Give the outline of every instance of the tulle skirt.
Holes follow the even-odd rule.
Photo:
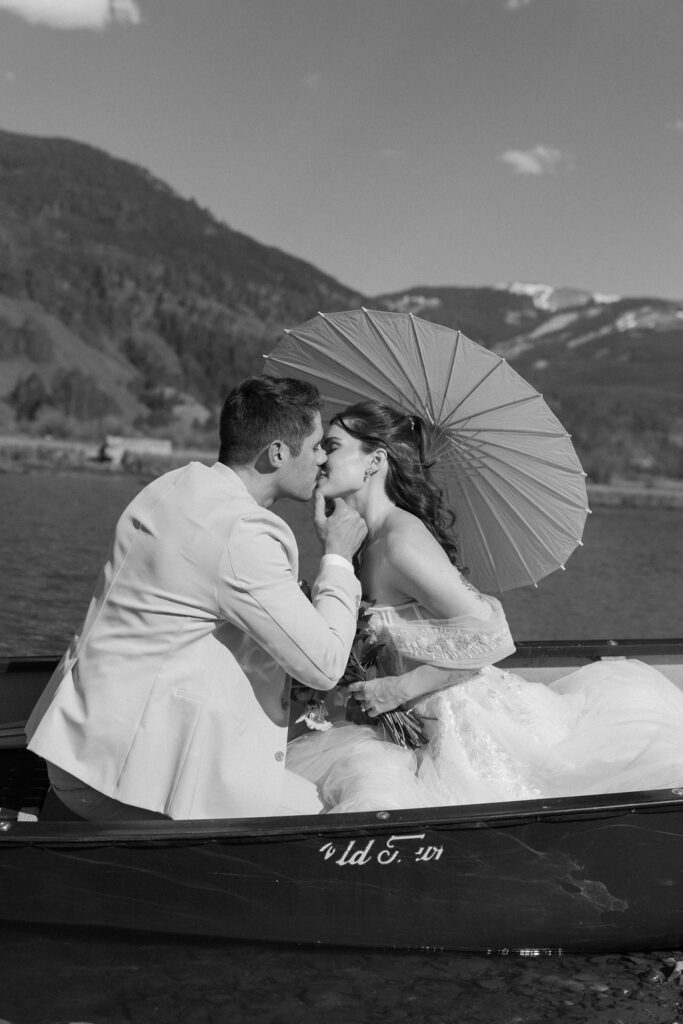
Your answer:
[[[406,750],[384,739],[380,728],[341,722],[326,732],[309,733],[289,743],[286,766],[316,784],[327,813],[456,805],[561,796],[638,791],[683,786],[683,693],[661,673],[637,660],[616,660],[594,663],[548,685],[524,680],[518,675],[489,666],[472,677],[423,699],[415,709],[424,718],[430,742],[419,751]]]

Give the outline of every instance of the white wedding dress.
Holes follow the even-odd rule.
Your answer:
[[[308,733],[289,743],[286,766],[317,784],[328,813],[452,805],[669,788],[683,785],[683,693],[657,670],[636,660],[615,659],[593,663],[547,685],[529,681],[493,665],[515,650],[499,601],[480,594],[479,614],[444,620],[429,619],[417,603],[373,609],[370,623],[376,638],[391,647],[396,658],[390,674],[410,671],[420,665],[435,665],[452,670],[452,685],[419,699],[412,707],[425,721],[428,745],[414,752],[384,739],[381,727],[337,721],[329,731]]]

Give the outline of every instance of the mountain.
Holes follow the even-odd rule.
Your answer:
[[[94,421],[106,417],[109,424],[145,429],[167,426],[175,418],[206,420],[233,384],[247,373],[260,371],[263,352],[271,348],[285,325],[300,322],[319,310],[357,307],[363,298],[312,266],[228,228],[191,200],[183,199],[147,171],[86,145],[63,139],[37,138],[0,131],[0,402],[5,403],[0,425],[15,416],[24,421]]]
[[[240,378],[263,367],[262,358],[284,329],[322,311],[367,307],[406,311],[454,328],[500,353],[540,390],[572,434],[586,469],[598,481],[624,471],[683,476],[683,301],[609,296],[548,284],[513,283],[487,287],[420,287],[370,298],[353,291],[306,262],[236,232],[142,168],[71,140],[38,138],[0,131],[0,428],[89,436],[128,432],[160,433],[182,443],[196,443],[202,432],[213,448],[216,412],[224,395]]]
[[[610,296],[544,284],[511,284],[479,288],[425,287],[379,296],[370,302],[376,307],[404,311],[459,330],[506,358],[517,371],[538,389],[571,433],[586,470],[597,481],[634,471],[683,477],[683,302],[648,298]]]

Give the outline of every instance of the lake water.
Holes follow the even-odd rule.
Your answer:
[[[144,482],[134,477],[105,474],[54,474],[40,472],[0,476],[0,655],[60,654],[82,621],[117,518]],[[523,588],[502,597],[515,639],[635,638],[683,636],[683,517],[680,510],[597,507],[587,521],[583,545],[568,559],[566,571],[554,573],[536,587]],[[309,506],[285,501],[275,508],[289,521],[297,534],[301,555],[301,576],[313,579],[320,550],[312,535]]]
[[[109,1024],[181,1023],[336,1024],[395,1021],[428,1024],[536,1024],[564,1019],[594,1024],[665,1024],[681,1019],[680,991],[646,981],[648,970],[660,967],[675,950],[641,956],[571,956],[531,962],[517,957],[493,961],[481,957],[346,950],[291,950],[246,944],[113,935],[0,926],[0,1018],[18,1024],[54,1024],[69,1021]],[[59,655],[82,620],[117,517],[144,482],[124,475],[54,474],[0,475],[0,655]],[[503,601],[517,639],[625,638],[683,636],[683,531],[680,511],[597,508],[588,520],[582,547],[569,559],[566,572],[557,572],[538,586],[506,594]],[[307,507],[291,504],[278,509],[291,523],[300,541],[302,576],[314,577],[318,543],[310,538]]]

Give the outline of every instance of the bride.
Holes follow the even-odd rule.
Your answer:
[[[494,666],[515,649],[500,601],[480,593],[468,583],[448,528],[452,520],[427,476],[423,421],[373,401],[352,406],[334,418],[323,441],[327,456],[317,487],[326,499],[343,498],[367,521],[368,536],[356,559],[374,635],[394,657],[392,674],[349,686],[370,722],[379,714],[407,704],[423,719],[429,742],[417,751],[386,741],[377,725],[335,721],[331,729],[303,735],[289,743],[286,766],[317,784],[327,811],[341,812],[448,805],[666,788],[683,784],[683,694],[658,671],[636,660],[618,660],[592,664],[548,685],[529,681]]]

